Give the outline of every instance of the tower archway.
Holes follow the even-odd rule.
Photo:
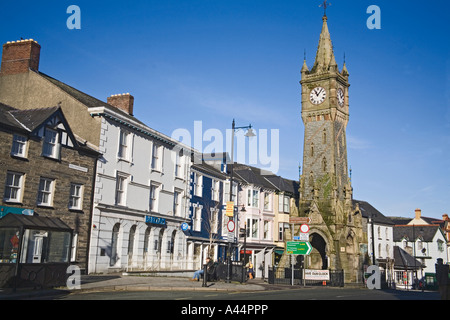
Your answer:
[[[313,232],[310,236],[310,242],[313,249],[310,255],[309,260],[309,265],[306,267],[313,269],[319,269],[323,270],[328,269],[328,258],[326,253],[327,251],[327,244],[324,238],[317,232]]]

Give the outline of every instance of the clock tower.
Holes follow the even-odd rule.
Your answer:
[[[345,282],[354,282],[359,277],[364,256],[364,250],[361,214],[359,208],[354,206],[352,196],[353,191],[348,171],[346,130],[349,119],[349,75],[345,63],[340,71],[334,56],[333,47],[327,23],[327,17],[324,13],[322,28],[314,64],[310,70],[307,65],[305,59],[301,72],[301,80],[302,104],[301,115],[304,126],[303,164],[300,179],[300,186],[299,217],[310,217],[310,232],[309,240],[313,248],[311,255],[306,257],[306,268],[319,269],[344,270]],[[298,226],[294,226],[294,235],[300,232]]]
[[[311,70],[306,66],[306,59],[301,70],[302,77],[301,81],[302,91],[302,110],[301,114],[305,129],[305,134],[303,150],[302,193],[303,198],[313,199],[315,190],[320,192],[322,197],[326,197],[331,194],[340,199],[344,199],[349,180],[347,158],[346,129],[349,118],[349,103],[348,99],[349,77],[345,64],[340,72],[335,59],[332,44],[327,24],[327,16],[324,14],[322,30],[315,61]],[[323,183],[330,184],[328,188],[323,188]]]

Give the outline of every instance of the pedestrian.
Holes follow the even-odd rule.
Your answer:
[[[198,281],[200,280],[200,276],[204,274],[204,270],[203,268],[194,272],[194,275],[192,279],[189,280],[193,281]],[[210,257],[207,257],[206,260],[206,265],[207,271],[212,267],[214,263],[213,262]]]
[[[249,261],[246,265],[246,267],[248,271],[247,270],[247,274],[249,278],[249,279],[253,279],[254,277],[253,265],[251,260],[249,260]]]

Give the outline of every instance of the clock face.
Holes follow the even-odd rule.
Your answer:
[[[326,98],[326,92],[324,88],[320,87],[317,87],[313,89],[310,94],[310,100],[313,104],[317,105],[323,103]]]
[[[340,107],[343,107],[345,99],[343,90],[340,87],[337,92],[338,103]]]

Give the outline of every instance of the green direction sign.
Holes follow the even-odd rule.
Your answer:
[[[286,245],[286,253],[289,254],[308,255],[311,253],[312,249],[310,242],[300,241],[288,241]]]

